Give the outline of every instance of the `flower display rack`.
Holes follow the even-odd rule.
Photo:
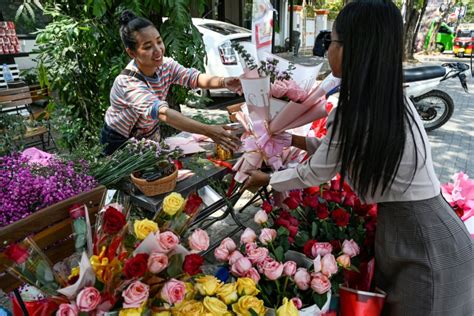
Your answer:
[[[74,253],[74,240],[72,237],[72,221],[68,209],[74,204],[85,204],[88,208],[91,224],[95,223],[96,213],[100,211],[104,201],[106,190],[106,186],[98,186],[92,190],[75,196],[57,203],[34,213],[18,221],[0,229],[0,245],[2,252],[0,255],[0,288],[7,292],[11,291],[22,283],[6,272],[7,268],[10,263],[3,253],[5,246],[10,243],[23,240],[26,236],[31,236],[38,245],[46,254],[53,264],[60,261]]]

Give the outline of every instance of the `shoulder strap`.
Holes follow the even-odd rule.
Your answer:
[[[131,76],[129,77],[134,77],[145,83],[149,88],[150,86],[148,82],[143,75],[138,72],[128,69],[123,69],[120,74],[122,75]]]

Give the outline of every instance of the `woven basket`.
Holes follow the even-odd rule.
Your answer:
[[[178,172],[178,170],[176,167],[175,170],[171,175],[149,182],[142,178],[138,178],[133,174],[131,174],[131,180],[137,187],[145,196],[153,196],[173,191],[175,189]]]

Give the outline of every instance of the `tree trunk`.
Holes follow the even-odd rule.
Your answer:
[[[417,36],[421,26],[428,2],[428,0],[423,0],[421,11],[417,21],[415,30],[415,34],[412,39],[412,49],[411,47],[412,56],[413,58],[413,54],[416,49],[416,42]]]
[[[405,36],[404,43],[404,60],[413,60],[413,44],[415,40],[417,34],[416,29],[418,20],[420,15],[414,7],[413,9],[413,1],[408,1],[407,6],[404,29]],[[408,5],[411,4],[411,7]]]

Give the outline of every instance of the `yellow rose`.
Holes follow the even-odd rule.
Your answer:
[[[201,316],[205,312],[203,304],[201,302],[194,300],[190,300],[188,301],[184,301],[178,304],[172,309],[173,315],[176,315],[181,316],[179,315],[188,316]]]
[[[244,277],[245,278],[238,278],[236,283],[238,296],[239,295],[241,296],[246,295],[251,295],[256,296],[260,291],[257,289],[256,284],[253,279]]]
[[[203,304],[207,311],[211,313],[212,315],[217,316],[227,315],[231,315],[227,308],[226,304],[220,300],[214,297],[212,297],[206,296],[203,301]]]
[[[120,310],[119,315],[120,316],[141,316],[142,312],[143,312],[143,308],[128,308]]]
[[[215,294],[222,284],[220,280],[213,276],[207,275],[200,277],[195,280],[196,284],[195,285],[196,290],[202,295],[204,296],[206,295],[210,296],[215,295]]]
[[[167,311],[160,311],[162,312],[158,312],[152,313],[152,316],[170,316],[172,315],[171,312]]]
[[[279,307],[276,312],[276,316],[298,316],[299,314],[298,310],[297,309],[292,301],[285,297],[283,300],[283,302],[282,306]]]
[[[153,221],[146,219],[142,219],[144,220],[135,220],[134,225],[134,229],[136,237],[140,240],[144,240],[150,233],[154,233],[158,231],[159,231],[157,223]]]
[[[163,210],[167,215],[174,216],[177,212],[181,211],[184,206],[185,201],[183,197],[179,193],[173,192],[165,197],[163,201]]]
[[[195,289],[193,284],[189,282],[185,282],[185,290],[186,288],[185,300],[193,300],[196,293]]]
[[[266,312],[263,301],[256,298],[255,296],[245,295],[240,298],[236,304],[235,302],[232,306],[233,311],[238,315],[236,316],[248,316],[253,315],[250,310],[253,310],[254,314],[263,316]]]
[[[221,286],[217,292],[217,297],[221,300],[226,304],[228,305],[237,301],[238,300],[237,289],[236,283],[230,283],[222,286]]]

